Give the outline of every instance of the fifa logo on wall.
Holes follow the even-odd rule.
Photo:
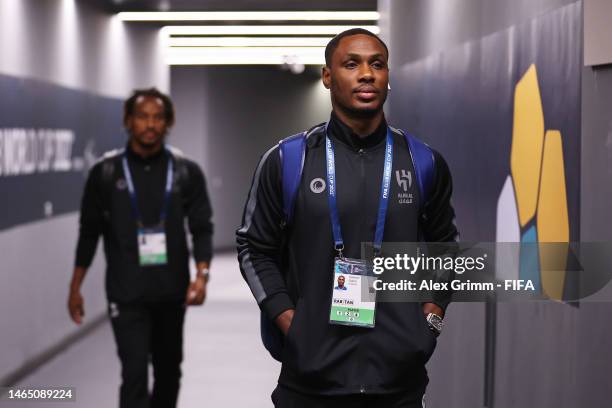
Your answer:
[[[512,140],[510,159],[510,173],[506,179],[497,203],[497,219],[496,242],[518,242],[522,243],[507,251],[518,251],[519,253],[508,253],[498,259],[504,258],[503,265],[497,264],[498,279],[531,279],[537,292],[545,294],[549,298],[559,300],[563,299],[567,259],[570,230],[567,199],[562,136],[560,130],[546,129],[538,80],[536,65],[531,65],[517,83],[514,93],[514,106]],[[510,258],[515,265],[507,264]],[[564,243],[558,245],[549,243]]]

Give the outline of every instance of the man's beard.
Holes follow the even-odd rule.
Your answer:
[[[132,140],[133,140],[141,147],[145,149],[151,149],[157,146],[161,143],[163,143],[166,135],[165,133],[154,132],[156,136],[155,140],[150,142],[144,141],[144,137],[136,136],[137,135],[132,135]],[[145,133],[147,132],[142,132]]]
[[[382,105],[378,108],[370,108],[360,109],[351,107],[341,106],[341,107],[345,112],[349,116],[354,118],[369,119],[374,117],[382,111]]]

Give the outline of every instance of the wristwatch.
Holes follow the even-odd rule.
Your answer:
[[[443,326],[443,318],[433,313],[429,313],[426,317],[426,320],[428,324],[429,328],[435,336],[435,338],[439,336],[442,330]]]
[[[204,268],[206,269],[202,269],[201,273],[205,280],[205,282],[208,282],[210,279],[210,272],[208,268]]]

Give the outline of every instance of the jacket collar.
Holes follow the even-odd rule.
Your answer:
[[[363,149],[371,149],[381,144],[385,141],[387,130],[387,123],[384,117],[377,129],[371,134],[365,137],[361,137],[354,132],[351,128],[340,120],[336,114],[332,111],[329,123],[328,130],[331,137],[346,145],[356,151]]]

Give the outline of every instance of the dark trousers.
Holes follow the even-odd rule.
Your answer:
[[[423,396],[414,397],[414,393],[403,393],[379,395],[374,395],[360,394],[340,396],[325,396],[309,395],[300,393],[279,385],[272,394],[272,398],[275,408],[425,408]]]
[[[109,313],[121,364],[120,408],[175,408],[180,384],[183,340],[183,328],[185,309],[183,302],[157,302],[138,304],[109,304]],[[152,361],[154,382],[151,396],[148,390],[148,361]]]

